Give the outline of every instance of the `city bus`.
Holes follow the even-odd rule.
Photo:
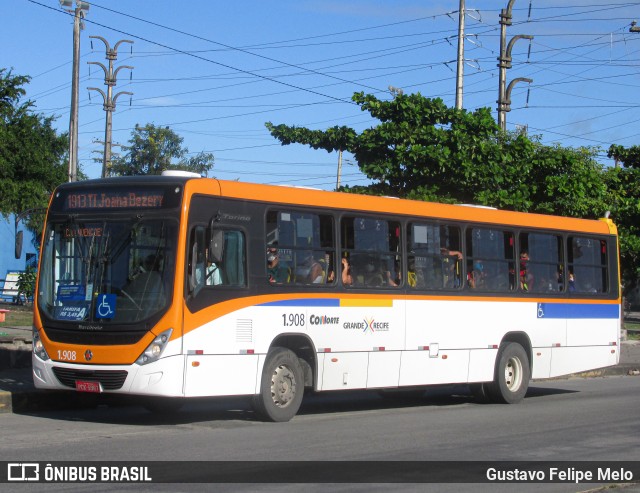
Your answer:
[[[617,364],[619,360],[620,293],[617,230],[611,219],[589,220],[505,211],[469,205],[453,205],[212,179],[183,172],[166,172],[163,176],[123,177],[64,183],[51,196],[43,234],[34,306],[33,375],[36,388],[92,393],[134,394],[147,409],[176,409],[190,397],[249,396],[257,415],[268,421],[288,421],[298,413],[305,391],[316,392],[373,388],[382,393],[424,391],[429,385],[467,384],[477,397],[490,402],[519,403],[525,395],[531,379],[544,379]]]

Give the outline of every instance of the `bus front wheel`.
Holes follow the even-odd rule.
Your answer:
[[[494,381],[487,385],[487,389],[492,401],[501,403],[514,404],[520,402],[524,397],[528,388],[530,377],[530,369],[529,360],[526,352],[520,344],[509,342],[502,346],[497,359],[496,364]]]
[[[271,349],[267,355],[261,378],[260,391],[254,398],[254,409],[264,419],[276,422],[287,422],[295,416],[300,407],[304,392],[304,376],[302,368],[295,353],[287,349],[275,347]]]

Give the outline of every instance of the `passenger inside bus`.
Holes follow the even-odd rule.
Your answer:
[[[341,261],[341,265],[342,267],[341,272],[342,284],[348,286],[353,284],[353,280],[351,272],[351,268],[348,259],[344,256]]]
[[[456,250],[450,250],[444,247],[440,248],[440,251],[442,258],[443,280],[442,285],[443,288],[459,288],[461,284],[460,277],[460,272],[461,268],[460,263],[463,257],[461,252]]]
[[[468,284],[470,288],[474,289],[478,289],[483,287],[485,280],[484,266],[482,262],[477,259],[473,264],[473,268],[469,271],[468,276]]]
[[[520,288],[525,291],[533,290],[533,284],[534,278],[532,274],[528,264],[529,258],[528,252],[522,251],[520,255],[520,268],[519,272],[520,280]]]
[[[303,263],[296,268],[296,282],[304,284],[314,284],[323,283],[325,278],[325,271],[321,263],[311,254],[303,260]]]
[[[290,273],[288,268],[280,264],[279,252],[277,248],[271,246],[267,248],[267,271],[268,281],[273,284],[289,283],[290,279]]]

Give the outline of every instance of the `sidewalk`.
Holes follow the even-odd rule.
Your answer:
[[[31,371],[31,327],[18,327],[12,328],[2,327],[0,331],[0,413],[58,409],[82,406],[85,395],[71,391],[63,393],[38,390],[34,387]],[[600,377],[616,375],[640,375],[640,341],[622,341],[620,362],[617,366],[594,370],[574,375],[580,377]]]

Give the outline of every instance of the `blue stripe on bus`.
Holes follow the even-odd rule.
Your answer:
[[[538,303],[537,310],[537,318],[562,319],[617,319],[620,315],[620,307],[616,304],[586,304],[564,303]],[[302,298],[276,301],[264,303],[257,306],[286,307],[340,307],[341,303],[340,299],[330,298]]]
[[[340,307],[340,299],[326,299],[306,298],[303,299],[295,299],[285,300],[263,303],[257,306],[279,306],[283,307],[287,306],[292,307]]]
[[[562,303],[538,303],[537,312],[537,317],[542,318],[561,319],[559,318],[574,319],[617,319],[620,315],[620,306],[616,304],[584,304]]]

